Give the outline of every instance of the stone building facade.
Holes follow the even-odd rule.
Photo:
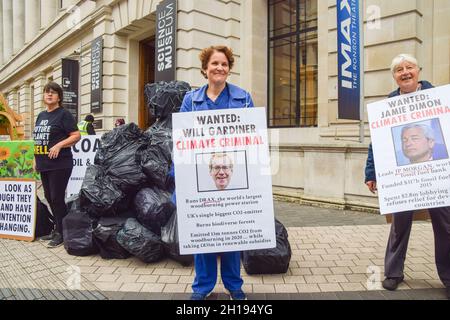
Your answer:
[[[337,119],[337,79],[336,0],[178,0],[176,58],[176,77],[196,87],[203,85],[198,54],[201,49],[212,44],[224,44],[233,48],[237,61],[229,81],[250,91],[257,106],[266,107],[272,144],[273,190],[276,196],[312,203],[348,208],[377,209],[377,199],[367,191],[363,183],[365,162],[370,136],[365,115],[365,142],[359,142],[359,122]],[[143,129],[149,125],[142,92],[144,83],[153,81],[156,9],[160,0],[0,0],[0,89],[14,109],[25,116],[26,135],[30,137],[35,117],[43,108],[42,88],[50,80],[62,82],[62,58],[78,60],[80,65],[78,121],[91,111],[91,42],[100,36],[103,40],[103,71],[102,112],[93,114],[98,122],[97,132],[101,133],[112,129],[116,118],[125,118],[126,122],[137,122]],[[450,77],[450,0],[366,0],[364,7],[365,104],[382,99],[396,87],[388,68],[392,58],[399,53],[411,53],[417,57],[422,67],[421,77],[437,85],[449,84]]]

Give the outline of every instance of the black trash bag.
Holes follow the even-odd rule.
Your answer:
[[[113,130],[106,133],[102,135],[101,140],[101,146],[97,151],[94,160],[95,165],[100,165],[106,169],[117,163],[116,156],[121,153],[126,149],[134,142],[141,140],[143,138],[143,134],[140,128],[134,123],[130,123],[114,128]]]
[[[109,176],[116,186],[122,191],[126,193],[134,192],[136,188],[143,184],[147,179],[139,163],[136,159],[137,152],[149,142],[135,123],[130,123],[125,125],[118,127],[102,136],[101,141],[101,145],[96,154],[94,163],[100,165],[104,168],[106,176]]]
[[[155,118],[165,119],[173,113],[179,111],[184,97],[187,92],[192,89],[188,83],[181,81],[177,81],[165,82],[161,81],[161,82],[146,84],[144,90],[146,101],[150,114]]]
[[[171,162],[170,154],[168,155],[162,150],[160,146],[156,145],[149,145],[136,156],[138,161],[141,165],[142,171],[146,175],[148,183],[154,186],[164,189],[166,189],[166,184],[167,176],[170,170]]]
[[[165,158],[171,162],[173,150],[172,129],[172,122],[171,118],[169,118],[164,120],[155,122],[143,135],[149,140],[150,145],[158,145],[163,153]]]
[[[168,221],[174,210],[175,206],[171,201],[171,194],[156,188],[144,188],[137,193],[134,201],[134,205],[137,215],[137,220],[144,226],[159,236],[161,235],[161,229]]]
[[[175,209],[171,217],[165,226],[161,228],[161,239],[164,245],[164,249],[166,254],[172,259],[184,266],[188,266],[192,264],[194,260],[194,255],[180,255],[179,246],[179,242],[177,226],[177,215]]]
[[[54,218],[53,216],[48,209],[48,208],[37,196],[36,224],[35,225],[35,238],[37,238],[45,236],[50,234],[54,228],[55,224]]]
[[[66,207],[67,205],[67,210],[70,211],[72,207],[72,206],[75,202],[79,202],[79,194],[75,194],[70,197],[65,199]]]
[[[117,234],[123,227],[128,217],[102,217],[98,222],[97,227],[93,230],[94,240],[95,243],[99,249],[100,255],[103,259],[125,259],[131,256],[129,252],[124,249],[117,241]]]
[[[83,183],[80,192],[80,199],[81,207],[91,215],[95,217],[108,216],[115,215],[119,204],[125,197],[125,195],[113,182],[110,177],[106,176],[102,167],[97,165],[90,165],[87,169]]]
[[[116,216],[120,218],[127,218],[125,219],[131,218],[135,218],[138,216],[137,215],[134,209],[127,209],[130,208],[133,206],[134,196],[132,197],[128,197],[125,199],[126,201],[121,203],[116,213]],[[125,206],[126,204],[126,208]]]
[[[170,117],[163,119],[157,119],[144,133],[145,136],[150,137],[154,135],[158,130],[165,129],[170,132],[171,132],[172,128],[173,128],[172,123],[172,118]]]
[[[109,132],[104,134],[101,139],[101,144],[95,155],[94,163],[101,166],[104,170],[106,175],[110,177],[111,179],[120,190],[126,193],[131,192],[140,185],[146,181],[146,177],[142,170],[140,164],[136,161],[135,156],[138,150],[143,146],[147,144],[146,138],[134,122],[116,128]]]
[[[129,218],[121,230],[117,234],[117,241],[124,249],[144,262],[149,263],[158,261],[163,258],[163,245],[159,236],[158,236],[143,226],[134,218]]]
[[[62,222],[63,226],[63,231],[64,247],[68,254],[76,256],[86,256],[98,253],[98,249],[93,240],[93,231],[96,225],[96,221],[84,211],[80,207],[79,199],[73,203],[73,204],[71,209]]]
[[[275,248],[271,249],[251,250],[242,252],[242,260],[245,271],[249,274],[273,274],[286,273],[289,267],[291,256],[291,248],[288,239],[288,234],[286,229],[281,222],[275,219],[276,239],[277,244]]]
[[[139,163],[135,159],[135,153],[127,157],[123,156],[123,162],[114,167],[111,167],[106,173],[107,177],[112,181],[117,188],[126,194],[135,193],[139,187],[145,184],[148,179]],[[129,159],[126,162],[125,159]]]
[[[172,194],[175,192],[175,177],[169,174],[166,177],[164,190],[165,190]]]

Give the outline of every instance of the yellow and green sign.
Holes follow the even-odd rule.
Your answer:
[[[34,150],[34,141],[0,141],[0,178],[16,178],[39,179],[38,173],[33,170]]]

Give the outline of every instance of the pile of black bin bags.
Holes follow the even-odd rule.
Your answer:
[[[175,187],[173,178],[169,173],[172,163],[172,132],[171,113],[179,111],[184,96],[191,86],[184,82],[173,81],[169,83],[163,82],[145,85],[145,94],[150,114],[158,120],[146,132],[142,132],[134,123],[123,125],[103,135],[93,164],[88,167],[79,195],[73,196],[67,200],[69,212],[63,221],[64,246],[69,255],[84,256],[99,253],[103,259],[123,259],[134,256],[147,263],[155,262],[168,257],[185,266],[192,264],[193,255],[180,255],[177,228],[176,207],[170,200]],[[248,274],[271,274],[287,272],[291,256],[291,250],[286,229],[280,222],[276,220],[277,248],[246,251],[242,253],[243,266]]]
[[[149,112],[156,121],[146,132],[142,132],[134,123],[125,124],[104,134],[101,139],[101,145],[96,154],[94,163],[87,168],[84,180],[79,194],[67,200],[69,212],[63,221],[64,248],[71,255],[84,256],[99,253],[103,259],[123,259],[134,256],[147,263],[156,262],[168,256],[184,265],[190,265],[193,261],[193,256],[179,255],[175,205],[171,201],[171,196],[174,190],[174,180],[169,174],[172,163],[172,133],[171,114],[179,111],[184,95],[192,88],[185,82],[174,81],[169,83],[162,82],[145,85],[145,93]]]

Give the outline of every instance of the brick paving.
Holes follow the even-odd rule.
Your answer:
[[[39,242],[24,242],[2,239],[0,242],[0,299],[13,300],[106,300],[106,296],[100,293],[97,287],[87,280],[80,274],[80,281],[74,281],[73,270],[70,265],[53,252],[50,251]]]
[[[344,300],[390,299],[409,300],[423,299],[430,300],[446,298],[443,286],[438,277],[434,263],[434,246],[432,228],[430,222],[415,222],[412,229],[405,270],[405,280],[394,293],[382,289],[379,282],[383,279],[383,259],[389,227],[384,217],[373,214],[312,207],[276,201],[275,205],[276,217],[287,227],[292,251],[291,263],[287,273],[280,275],[247,275],[243,268],[244,289],[250,299],[267,300],[285,299],[294,300],[323,300],[327,299]],[[168,259],[156,263],[146,264],[134,257],[123,260],[105,260],[98,255],[78,257],[68,255],[63,248],[47,249],[41,241],[31,243],[1,239],[0,244],[0,299],[19,299],[36,300],[40,299],[77,300],[127,299],[150,300],[160,299],[171,300],[189,299],[194,272],[192,266],[186,267]],[[228,300],[220,279],[210,300]]]

